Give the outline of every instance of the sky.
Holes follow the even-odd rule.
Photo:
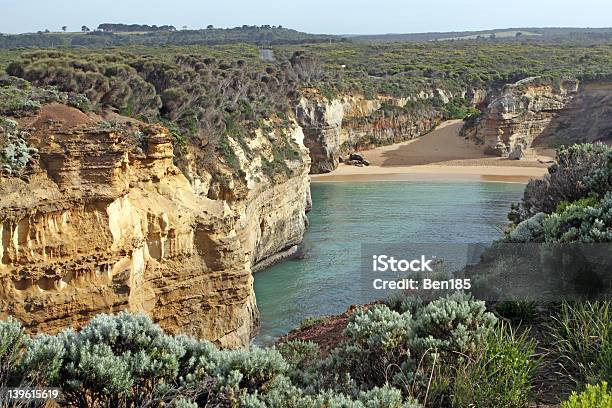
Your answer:
[[[205,27],[210,24],[216,27],[232,27],[244,25],[281,25],[310,33],[353,34],[408,33],[440,31],[461,31],[516,27],[612,27],[612,0],[520,0],[504,1],[482,0],[288,0],[281,1],[263,0],[22,0],[0,0],[0,33],[12,33],[33,32],[46,29],[58,32],[65,24],[69,31],[79,31],[82,24],[94,29],[99,23],[171,24],[178,28],[185,26],[194,29]]]

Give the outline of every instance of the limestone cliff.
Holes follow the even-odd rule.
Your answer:
[[[538,138],[534,140],[534,145],[539,146],[557,145],[562,144],[568,145],[573,143],[603,141],[612,141],[612,82],[582,82],[576,94],[560,111]]]
[[[301,153],[299,160],[287,160],[286,165],[290,170],[284,179],[273,182],[262,173],[261,163],[239,160],[247,180],[245,196],[237,200],[209,199],[210,180],[189,179],[174,165],[172,140],[165,128],[138,124],[117,125],[110,128],[97,124],[75,109],[54,106],[61,111],[64,121],[44,116],[22,121],[21,126],[28,130],[25,142],[37,152],[19,177],[4,174],[0,179],[0,316],[14,315],[32,332],[56,332],[69,326],[79,327],[96,313],[128,310],[145,312],[170,333],[184,332],[214,341],[223,347],[247,346],[258,318],[253,288],[252,266],[290,248],[300,241],[306,225],[305,213],[309,204],[308,162],[298,126],[291,126],[292,136]],[[260,132],[248,142],[264,157],[271,154],[271,141]]]
[[[455,97],[463,97],[470,105],[475,105],[483,101],[487,93],[480,89],[469,89],[454,93],[448,90],[438,89],[407,96],[403,98],[393,98],[382,94],[370,99],[360,94],[342,95],[332,99],[326,97],[316,90],[308,89],[303,91],[296,109],[296,117],[304,132],[305,138],[304,143],[309,148],[312,161],[311,173],[325,173],[331,171],[337,167],[340,157],[357,150],[375,146],[391,144],[411,139],[422,135],[430,131],[444,119],[443,105]],[[440,106],[435,107],[431,104],[422,102],[435,98]]]
[[[480,117],[467,123],[463,131],[464,135],[471,138],[478,144],[482,145],[486,153],[496,155],[508,154],[519,146],[530,147],[536,138],[540,136],[563,111],[577,95],[579,90],[579,85],[577,81],[556,81],[535,77],[524,79],[516,83],[507,85],[503,88],[498,97],[492,99]]]

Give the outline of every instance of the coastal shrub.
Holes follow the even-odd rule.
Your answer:
[[[38,153],[37,149],[28,146],[25,139],[29,137],[28,132],[17,130],[17,122],[11,119],[0,117],[0,162],[2,172],[17,176],[22,174],[29,161]]]
[[[500,324],[496,329],[490,332],[480,350],[463,364],[458,365],[453,390],[453,407],[498,407],[519,408],[528,406],[532,390],[534,377],[538,364],[538,359],[534,357],[535,351],[535,340],[528,338],[527,333],[517,336],[508,325]]]
[[[612,393],[607,388],[608,384],[605,382],[599,385],[587,385],[585,391],[579,393],[573,392],[567,401],[563,402],[561,406],[563,408],[607,408],[612,407]]]
[[[368,391],[362,391],[359,396],[359,399],[363,404],[365,408],[407,408],[412,407],[416,408],[421,405],[411,399],[405,402],[400,391],[392,387],[386,385],[382,387],[376,387]]]
[[[385,299],[385,303],[390,309],[395,311],[401,313],[409,312],[414,315],[423,307],[424,303],[423,299],[419,297],[415,296],[407,296],[403,294],[396,295],[392,295]]]
[[[34,148],[29,148],[24,138],[28,134],[24,132],[20,132],[20,134],[8,134],[3,146],[0,150],[0,162],[2,165],[2,170],[12,175],[20,175],[28,163],[38,151]]]
[[[300,329],[304,330],[318,325],[324,323],[328,318],[329,320],[329,316],[312,316],[305,318],[300,324]]]
[[[79,331],[67,330],[57,335],[26,336],[20,324],[11,319],[0,323],[0,363],[9,376],[4,379],[5,383],[57,387],[62,389],[61,405],[80,407],[131,406],[143,405],[194,406],[311,407],[329,406],[366,408],[399,407],[413,408],[421,406],[412,397],[426,397],[432,375],[437,374],[440,367],[455,366],[458,354],[468,356],[472,354],[473,344],[486,338],[484,332],[493,317],[483,314],[482,304],[465,295],[452,294],[429,304],[421,304],[414,299],[402,302],[407,308],[401,314],[381,304],[352,313],[345,331],[346,340],[326,357],[320,357],[316,344],[300,341],[290,341],[275,348],[243,350],[220,350],[210,343],[182,335],[174,336],[168,335],[147,317],[123,312],[116,315],[98,315]],[[444,329],[434,329],[435,322],[444,325]]]
[[[340,392],[329,390],[323,391],[313,395],[306,394],[283,379],[280,383],[274,384],[269,391],[262,393],[245,394],[240,397],[240,406],[258,408],[264,407],[285,408],[319,408],[323,407],[336,408],[423,408],[416,400],[409,398],[405,399],[402,395],[401,391],[390,386],[376,387],[368,391],[362,391],[353,396]]]
[[[523,198],[520,204],[513,207],[509,215],[510,219],[515,225],[541,212],[548,214],[554,213],[562,202],[573,203],[585,198],[596,197],[600,199],[608,192],[612,190],[612,148],[600,142],[592,144],[578,144],[567,147],[561,147],[557,152],[556,164],[549,168],[549,174],[542,179],[530,181],[525,190]]]
[[[517,226],[509,231],[504,239],[506,242],[515,243],[542,242],[544,241],[544,231],[543,222],[546,218],[546,214],[541,212],[529,218],[520,222]]]
[[[494,315],[487,311],[484,302],[475,300],[471,295],[460,292],[456,292],[445,297],[435,300],[423,307],[421,311],[415,316],[415,326],[420,338],[418,342],[425,348],[433,348],[466,353],[476,350],[478,346],[486,337],[497,321]]]
[[[258,390],[265,389],[271,381],[275,380],[279,376],[287,374],[289,366],[280,353],[275,348],[267,349],[255,348],[249,351],[241,350],[229,351],[219,354],[219,366],[215,373],[220,380],[222,385],[233,386],[248,392],[254,392]]]
[[[85,95],[74,92],[61,92],[56,88],[52,86],[35,86],[23,79],[8,76],[0,78],[0,115],[15,117],[21,117],[36,114],[44,104],[56,102],[63,103],[86,112],[92,111],[92,106],[89,100]]]
[[[204,401],[218,400],[223,391],[206,372],[216,365],[205,359],[197,359],[197,354],[202,358],[210,347],[207,342],[199,342],[199,353],[194,353],[193,342],[184,336],[173,337],[166,334],[145,315],[132,315],[124,312],[116,316],[98,315],[79,332],[67,330],[55,336],[39,335],[20,344],[19,355],[11,380],[12,384],[29,384],[41,387],[57,387],[62,389],[61,403],[68,406],[86,407],[117,406],[132,406],[139,404],[169,402],[180,396],[189,397],[195,396]],[[8,325],[13,333],[21,326],[9,321],[1,323],[4,329]]]
[[[5,386],[13,377],[16,373],[18,368],[21,353],[27,339],[21,324],[9,316],[8,320],[0,321],[0,387]]]
[[[445,117],[448,119],[464,119],[470,117],[475,117],[479,115],[481,111],[469,105],[468,101],[461,97],[455,97],[447,103],[444,107]]]
[[[398,307],[405,310],[400,313],[384,305],[375,305],[366,310],[356,311],[350,318],[344,333],[346,339],[324,362],[319,371],[334,374],[328,382],[338,381],[339,373],[346,373],[356,384],[367,388],[391,384],[410,396],[422,396],[426,394],[432,374],[436,367],[436,363],[441,357],[446,364],[454,364],[460,355],[468,355],[478,349],[496,322],[495,317],[486,311],[484,302],[474,300],[471,296],[460,293],[453,293],[427,304],[422,303],[415,298],[408,298],[401,301],[389,300]]]
[[[310,377],[316,375],[313,368],[320,359],[320,353],[319,346],[315,343],[308,341],[296,340],[292,340],[283,343],[277,346],[278,351],[289,365],[289,377],[297,384],[306,384],[310,381]]]
[[[554,212],[558,214],[563,213],[568,207],[572,206],[576,206],[582,208],[593,207],[598,204],[598,200],[594,197],[588,197],[576,201],[572,203],[567,201],[563,201],[558,204]]]
[[[539,213],[521,222],[515,227],[508,230],[503,240],[510,243],[548,242],[553,243],[568,243],[572,242],[591,243],[612,242],[612,192],[608,192],[600,199],[591,198],[582,199],[575,203],[563,202],[558,205],[556,211],[551,214]]]
[[[344,333],[347,339],[339,349],[333,351],[328,364],[336,366],[350,374],[353,379],[366,387],[382,386],[388,382],[397,374],[405,375],[411,382],[414,369],[414,363],[411,352],[411,347],[415,340],[414,319],[410,313],[398,313],[383,305],[376,305],[366,310],[360,310],[351,315]]]
[[[549,332],[554,342],[555,352],[558,356],[561,365],[570,376],[578,383],[587,382],[598,382],[609,374],[609,369],[612,364],[610,359],[612,344],[612,301],[581,301],[579,302],[563,302],[549,325]]]
[[[543,224],[545,239],[548,242],[558,242],[562,243],[573,242],[591,243],[600,242],[612,242],[612,191],[609,191],[600,202],[594,205],[588,204],[579,205],[571,204],[567,206],[559,213],[554,213],[546,217]]]

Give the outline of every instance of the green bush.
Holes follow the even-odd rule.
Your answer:
[[[562,408],[608,408],[612,407],[612,394],[607,389],[607,383],[603,383],[597,386],[587,385],[586,390],[580,393],[573,392],[569,399],[561,404]]]
[[[426,347],[456,351],[466,353],[476,350],[480,342],[484,340],[496,322],[494,315],[486,311],[484,302],[474,300],[471,295],[457,292],[443,298],[435,300],[428,304],[415,316],[417,330],[422,340],[418,341]]]
[[[315,326],[325,322],[330,317],[328,316],[312,316],[305,318],[300,324],[300,329],[307,329]]]
[[[550,214],[543,222],[544,235],[546,242],[558,242],[562,243],[575,242],[589,243],[602,242],[612,242],[612,191],[606,194],[597,204],[591,205],[589,200],[589,205],[571,204],[564,208],[562,212]]]
[[[314,363],[319,356],[319,348],[317,344],[309,341],[295,340],[282,343],[276,347],[278,351],[289,364],[299,370],[303,370]]]
[[[375,305],[368,309],[355,312],[350,318],[344,333],[347,339],[333,351],[318,369],[328,383],[338,382],[343,378],[349,378],[357,384],[367,387],[380,387],[386,384],[391,384],[411,396],[423,396],[427,391],[430,376],[435,369],[436,361],[442,357],[446,364],[456,364],[458,356],[471,354],[477,350],[494,326],[496,319],[491,313],[486,312],[484,302],[476,301],[468,295],[460,293],[454,293],[426,304],[412,298],[399,302],[394,299],[391,303],[400,305],[401,312],[389,309],[386,305]]]
[[[549,168],[549,174],[542,179],[530,181],[525,190],[522,201],[518,206],[514,206],[509,216],[510,220],[516,225],[539,213],[552,214],[560,205],[563,210],[564,203],[575,203],[579,206],[592,203],[592,201],[579,201],[584,199],[603,198],[605,194],[612,190],[612,148],[602,143],[593,144],[579,144],[568,147],[561,147],[557,152],[557,163]]]
[[[356,311],[350,318],[344,333],[347,338],[346,342],[339,349],[335,350],[328,360],[328,365],[335,366],[350,374],[351,378],[367,387],[381,386],[387,383],[396,375],[402,375],[407,377],[408,381],[412,381],[414,366],[414,360],[412,346],[415,340],[414,321],[413,317],[408,313],[399,314],[382,305],[376,305],[365,311]]]
[[[27,338],[20,323],[10,317],[4,321],[0,321],[0,388],[8,383],[6,382],[11,382],[12,377],[17,373],[22,349],[25,345]]]
[[[610,358],[610,351],[612,340],[612,302],[607,301],[562,302],[558,312],[554,316],[549,328],[551,336],[554,340],[556,352],[564,369],[579,383],[588,382],[598,382],[606,377],[612,364]]]
[[[528,339],[526,332],[519,336],[515,335],[507,325],[502,324],[489,334],[481,349],[474,356],[458,367],[453,392],[453,407],[487,407],[494,408],[499,407],[516,408],[527,407],[531,394],[535,372],[538,366],[538,359],[534,357],[535,351],[535,341]]]

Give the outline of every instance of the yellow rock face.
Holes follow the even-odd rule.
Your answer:
[[[211,340],[223,347],[247,346],[258,318],[253,288],[252,266],[296,244],[301,240],[306,222],[305,213],[309,195],[307,163],[285,182],[251,189],[246,199],[233,203],[209,199],[194,187],[174,164],[171,139],[162,127],[143,127],[143,148],[136,150],[123,134],[92,127],[53,132],[33,141],[38,149],[39,157],[30,170],[28,180],[0,177],[0,319],[11,315],[22,321],[29,331],[55,333],[67,327],[81,327],[96,313],[113,313],[123,310],[146,313],[170,333],[180,332]]]

